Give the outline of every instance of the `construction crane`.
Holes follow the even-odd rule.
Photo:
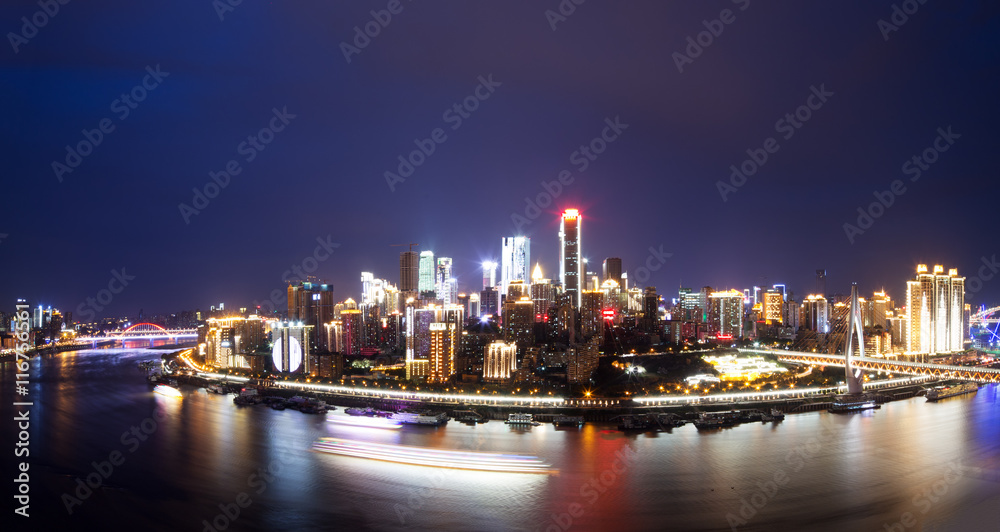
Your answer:
[[[420,244],[416,243],[410,243],[409,246],[409,251],[412,251],[412,247]],[[389,246],[392,247],[405,246],[408,244],[393,244]]]

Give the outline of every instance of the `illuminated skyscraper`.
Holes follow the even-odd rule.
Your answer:
[[[549,279],[544,278],[540,267],[537,263],[531,278],[530,293],[534,308],[535,322],[544,321],[548,310],[555,302],[555,295],[554,288]]]
[[[520,350],[534,344],[533,332],[534,316],[534,306],[532,301],[529,297],[525,296],[517,300],[509,299],[503,305],[503,328],[505,341],[517,343]]]
[[[345,355],[357,355],[361,353],[361,348],[363,345],[363,318],[362,311],[357,309],[346,309],[341,312],[341,317],[343,328],[343,340],[342,353]]]
[[[817,333],[829,333],[830,329],[830,311],[828,302],[824,296],[820,294],[809,294],[802,303],[801,309],[800,326],[806,329],[814,331]]]
[[[609,257],[604,260],[603,265],[603,281],[614,280],[620,287],[622,284],[622,263],[621,258],[613,257]]]
[[[486,289],[496,287],[496,270],[497,266],[496,262],[490,261],[486,261],[482,263],[483,273],[483,288]]]
[[[495,316],[499,315],[499,295],[497,289],[493,287],[484,289],[480,293],[480,317],[489,315],[491,316]]]
[[[780,325],[783,321],[783,294],[776,290],[771,289],[763,293],[763,317],[767,325]]]
[[[453,262],[452,258],[446,257],[439,257],[437,260],[437,265],[435,283],[435,288],[436,298],[441,300],[445,304],[457,304],[457,280],[454,278],[452,268]]]
[[[309,327],[309,351],[330,351],[326,335],[316,333],[323,330],[323,324],[327,323],[333,319],[334,315],[333,292],[333,284],[309,280],[289,283],[287,290],[288,312],[288,320],[293,321],[300,321]]]
[[[530,238],[521,236],[502,238],[501,265],[501,295],[506,295],[507,286],[513,281],[519,280],[527,283],[529,279],[530,259]]]
[[[429,368],[428,383],[446,383],[455,371],[455,360],[456,346],[455,341],[458,336],[458,326],[454,323],[435,322],[429,324],[430,347],[429,351]]]
[[[574,308],[579,308],[582,302],[581,281],[583,274],[583,264],[581,258],[581,227],[582,217],[577,209],[567,209],[562,214],[559,233],[560,243],[560,279],[563,291],[568,297]]]
[[[916,279],[907,282],[907,292],[908,352],[932,354],[960,351],[964,348],[964,277],[959,277],[956,269],[950,269],[946,276],[943,266],[935,265],[933,273],[929,273],[926,265],[922,264],[917,267]]]
[[[717,336],[727,336],[733,338],[741,337],[743,333],[742,327],[743,323],[743,294],[735,289],[725,291],[714,291],[709,294],[710,308],[710,321],[715,329]]]
[[[425,294],[432,294],[435,290],[436,268],[433,251],[421,251],[418,266],[418,290],[423,298]]]

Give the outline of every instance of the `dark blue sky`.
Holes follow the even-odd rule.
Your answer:
[[[557,272],[557,213],[568,206],[583,210],[583,253],[593,261],[616,255],[633,275],[653,246],[674,254],[646,283],[675,294],[677,285],[735,287],[786,282],[799,298],[813,288],[814,269],[828,269],[828,292],[847,292],[853,280],[866,292],[883,285],[898,300],[917,262],[941,263],[971,277],[1000,247],[992,222],[997,194],[1000,5],[988,1],[927,2],[885,39],[877,21],[891,19],[893,2],[728,2],[586,2],[552,29],[544,11],[558,11],[559,1],[408,2],[348,64],[340,47],[389,2],[244,2],[220,19],[211,1],[70,2],[25,41],[12,37],[40,9],[34,1],[8,1],[0,9],[0,26],[7,35],[1,55],[3,213],[0,217],[0,302],[22,297],[70,310],[108,286],[114,268],[135,277],[107,307],[105,314],[158,313],[225,303],[239,307],[282,287],[282,273],[312,255],[319,237],[340,244],[315,273],[334,282],[338,299],[358,296],[362,269],[398,282],[398,244],[411,242],[453,258],[461,287],[480,288],[479,260],[499,256],[500,238],[514,233],[512,218],[566,169],[574,180],[523,232],[532,237],[532,257],[554,278]],[[843,226],[899,178],[907,187],[872,225],[850,243]],[[438,127],[448,136],[405,181],[390,189],[384,175]],[[200,213],[186,221],[178,209],[233,159],[241,171]],[[779,148],[724,202],[717,186],[770,136]],[[51,165],[104,121],[115,128],[60,183]],[[570,157],[616,117],[628,127],[583,171]],[[933,145],[940,127],[960,135],[914,183],[902,164]],[[726,8],[734,19],[679,73],[675,57]],[[787,140],[776,122],[806,103],[813,86],[833,92]],[[480,75],[499,83],[456,130],[443,112],[475,93]],[[167,75],[123,118],[121,95],[132,91],[157,64]],[[284,126],[251,160],[240,144],[269,124]],[[999,277],[966,298],[974,304],[1000,301]],[[274,110],[288,108],[287,125],[272,120]]]

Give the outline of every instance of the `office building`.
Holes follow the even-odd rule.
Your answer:
[[[480,317],[487,316],[498,316],[500,312],[499,305],[499,295],[498,290],[494,287],[484,289],[480,293]]]
[[[530,297],[524,296],[517,300],[509,299],[504,303],[502,321],[503,321],[504,341],[517,343],[520,350],[534,344],[533,330],[534,318],[534,305]]]
[[[598,338],[600,343],[603,343],[604,325],[604,317],[603,313],[604,303],[604,295],[602,291],[584,290],[582,293],[582,303],[580,309],[580,317],[581,333],[584,339],[589,339],[594,337]]]
[[[555,304],[555,290],[549,279],[544,278],[541,270],[540,265],[536,264],[532,276],[530,288],[530,296],[532,300],[534,309],[535,321],[538,322],[544,321],[549,307]]]
[[[603,281],[614,280],[620,287],[622,284],[622,263],[621,258],[615,257],[609,257],[604,260],[603,265]]]
[[[529,280],[530,258],[530,238],[521,236],[502,238],[501,257],[501,295],[506,295],[508,285],[514,281],[521,281],[526,284]]]
[[[435,298],[441,300],[442,304],[449,305],[457,304],[457,281],[454,277],[453,272],[453,260],[449,257],[439,257],[437,261],[435,283]]]
[[[577,209],[567,209],[562,213],[559,232],[560,244],[560,280],[563,292],[567,295],[573,308],[579,308],[582,300],[581,285],[583,274],[581,231],[582,217]]]
[[[482,263],[483,275],[483,289],[493,288],[496,287],[496,273],[497,263],[493,261],[486,261]]]
[[[339,346],[341,353],[348,356],[355,355],[359,355],[364,344],[364,318],[361,309],[345,309],[341,311],[340,318],[343,327],[342,331],[343,345]]]
[[[421,251],[418,264],[418,289],[421,298],[434,299],[436,275],[436,265],[433,251]]]

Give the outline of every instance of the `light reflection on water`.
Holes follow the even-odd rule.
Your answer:
[[[154,395],[134,363],[159,356],[161,352],[114,349],[70,353],[32,360],[32,504],[40,522],[75,526],[102,523],[105,528],[203,529],[202,519],[210,521],[244,492],[251,502],[227,530],[292,530],[325,528],[475,530],[592,530],[730,529],[729,518],[743,518],[742,530],[883,530],[909,511],[926,530],[976,529],[977,523],[996,523],[1000,506],[1000,419],[995,386],[983,388],[977,394],[928,404],[921,398],[889,403],[878,411],[849,415],[818,413],[790,415],[780,424],[750,424],[701,434],[690,425],[662,434],[624,435],[605,425],[589,424],[580,429],[556,429],[548,424],[520,431],[498,422],[469,426],[453,422],[442,428],[408,427],[393,431],[340,426],[291,410],[275,411],[265,407],[237,407],[230,398],[182,385],[183,400]],[[437,448],[537,455],[554,466],[560,475],[508,474],[411,466],[310,452],[311,443],[324,436]],[[100,488],[69,516],[59,498],[117,448],[126,459]],[[156,429],[131,452],[121,435],[152,416]],[[13,388],[12,364],[4,362],[0,390]],[[942,489],[942,479],[955,480],[931,503],[925,490]],[[0,427],[5,442],[16,439],[11,422]]]

